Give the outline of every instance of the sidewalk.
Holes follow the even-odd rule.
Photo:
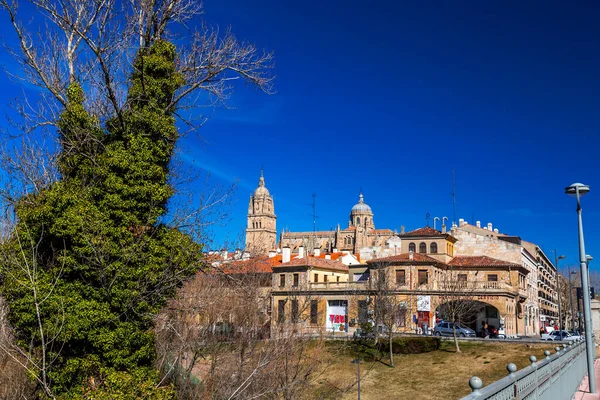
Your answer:
[[[598,392],[600,389],[600,359],[596,359],[594,363],[595,378],[597,394],[589,394],[589,385],[588,378],[587,374],[586,374],[577,391],[571,400],[600,400],[600,395]]]

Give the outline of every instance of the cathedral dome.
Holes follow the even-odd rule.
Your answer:
[[[359,196],[359,200],[358,203],[353,206],[351,210],[351,214],[358,213],[368,213],[372,214],[372,211],[370,206],[365,203],[364,202],[364,198],[362,192]]]

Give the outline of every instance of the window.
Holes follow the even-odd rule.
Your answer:
[[[298,287],[299,283],[299,275],[298,273],[294,273],[293,276],[293,285],[294,287]]]
[[[420,285],[427,284],[428,282],[428,271],[426,270],[418,270],[418,284]]]
[[[340,280],[340,276],[337,276],[337,281],[339,284]]]
[[[496,274],[488,274],[487,277],[487,281],[491,282],[495,282],[498,281],[498,275]]]
[[[292,300],[292,321],[293,323],[297,323],[298,322],[299,314],[299,305],[298,300]]]
[[[324,282],[328,282],[328,275],[324,275]]]
[[[413,253],[416,252],[416,247],[415,243],[410,243],[409,246],[409,251],[412,251]]]
[[[318,282],[319,281],[318,277],[319,277],[318,273],[315,273],[314,276],[314,282]]]
[[[437,242],[436,244],[435,242],[430,244],[430,253],[437,254],[438,250]]]
[[[420,242],[419,249],[419,253],[426,253],[427,251],[427,247],[426,243],[422,242],[421,244]]]
[[[318,301],[316,300],[311,300],[310,307],[310,323],[314,325],[318,324]]]
[[[359,225],[360,225],[360,217],[357,217],[357,221],[356,224]]]
[[[467,280],[467,274],[458,274],[458,279],[456,279],[460,282],[466,282]]]
[[[405,270],[401,269],[403,270],[396,270],[396,284],[399,285],[403,285],[406,283],[405,280]]]
[[[278,303],[278,322],[281,323],[285,322],[285,300],[279,300]]]
[[[285,278],[285,274],[281,274],[280,277],[280,287],[285,287],[285,283],[286,279]]]

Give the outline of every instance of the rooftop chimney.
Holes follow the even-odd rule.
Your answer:
[[[315,248],[314,251],[314,255],[315,257],[319,257],[320,255],[320,248]]]
[[[409,260],[412,261],[414,260],[414,256],[413,251],[409,251]]]
[[[325,259],[330,260],[331,260],[331,255],[327,254],[325,255]]]
[[[494,232],[496,233],[500,233],[499,232],[498,228],[494,228]]]
[[[481,228],[481,222],[480,221],[476,221],[476,226],[477,228]]]
[[[277,251],[272,250],[270,252],[269,250],[268,257],[270,258],[275,257],[277,253],[275,252]]]
[[[490,221],[487,225],[488,230],[490,231],[494,230],[492,228],[492,224]]]
[[[298,249],[298,258],[304,258],[305,256],[304,246],[300,246]]]
[[[461,226],[465,225],[465,222],[463,218],[460,218],[459,221],[459,226]]]
[[[221,252],[221,256],[223,260],[227,260],[228,258],[228,251],[226,250],[222,250]]]
[[[401,226],[401,230],[400,233],[401,235],[405,234],[405,227],[403,226]]]
[[[285,263],[290,262],[291,254],[290,249],[291,248],[287,246],[283,248],[282,255],[282,263]]]
[[[333,253],[338,253],[338,249],[337,248],[333,248]]]
[[[447,229],[445,224],[442,224],[442,231],[440,231],[444,234],[446,233]]]

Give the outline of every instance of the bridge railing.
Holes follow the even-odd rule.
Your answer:
[[[497,400],[554,400],[571,399],[577,390],[587,371],[586,364],[585,341],[579,340],[570,343],[555,347],[556,353],[551,355],[548,350],[543,353],[547,356],[539,362],[534,355],[529,357],[531,364],[519,371],[514,363],[507,364],[508,376],[484,387],[480,378],[474,376],[468,381],[473,392],[460,400],[480,400],[484,399]]]

